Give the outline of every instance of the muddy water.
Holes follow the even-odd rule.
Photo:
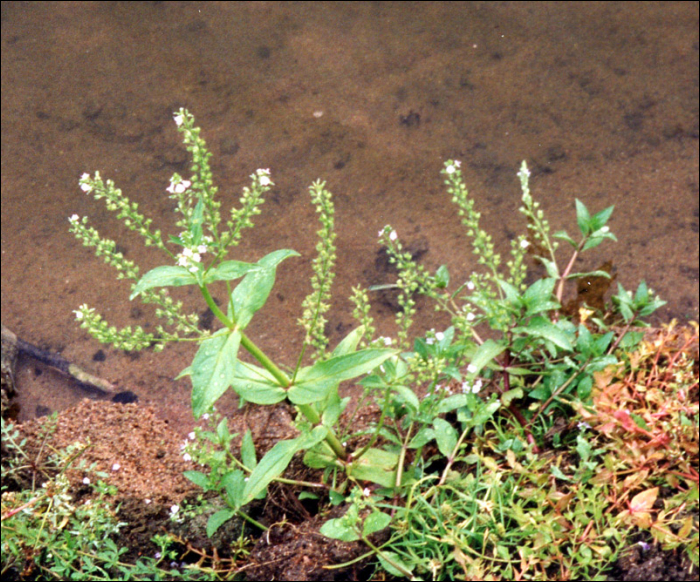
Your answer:
[[[214,154],[214,170],[225,208],[236,202],[249,173],[270,167],[276,187],[237,253],[242,260],[254,260],[277,248],[295,248],[303,257],[284,262],[270,300],[250,327],[251,334],[271,356],[292,365],[303,335],[295,324],[308,283],[317,227],[306,187],[321,177],[335,195],[339,267],[329,331],[334,344],[354,325],[347,297],[353,285],[392,282],[377,254],[376,232],[388,222],[422,254],[421,261],[431,270],[446,262],[455,280],[463,280],[475,266],[455,211],[442,188],[439,172],[445,159],[458,158],[487,229],[502,252],[522,227],[516,171],[524,158],[533,170],[532,188],[555,230],[575,228],[573,199],[578,196],[593,212],[615,203],[611,227],[620,242],[603,245],[583,266],[594,267],[611,260],[620,282],[629,289],[643,278],[669,302],[655,321],[698,318],[698,3],[453,2],[343,3],[8,3],[2,6],[2,322],[26,340],[62,353],[69,360],[134,392],[184,433],[191,425],[188,382],[172,380],[193,356],[192,345],[178,345],[158,354],[125,355],[98,344],[76,326],[72,312],[83,302],[98,308],[113,325],[150,325],[152,309],[127,302],[128,287],[68,233],[68,215],[84,215],[145,271],[159,264],[159,258],[76,185],[80,174],[97,170],[117,183],[164,232],[173,232],[172,202],[164,191],[173,172],[188,174],[186,159],[172,121],[172,112],[184,105],[194,113]],[[23,361],[18,370],[23,417],[67,407],[86,395],[48,369]],[[374,313],[384,334],[395,331],[389,307],[378,302]],[[416,330],[446,325],[424,304]],[[176,293],[193,311],[204,305],[190,289]]]

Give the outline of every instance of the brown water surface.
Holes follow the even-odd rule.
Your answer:
[[[98,170],[113,181],[165,232],[174,233],[172,203],[165,190],[174,171],[188,176],[186,157],[171,117],[183,105],[193,111],[214,154],[214,171],[225,209],[236,202],[252,171],[270,167],[276,186],[238,251],[241,260],[255,260],[277,248],[294,248],[303,256],[283,263],[271,299],[249,327],[250,335],[274,358],[292,365],[303,336],[295,322],[306,293],[318,227],[306,188],[320,177],[335,195],[339,266],[329,330],[333,345],[355,325],[348,296],[352,286],[391,282],[391,276],[377,267],[377,231],[390,222],[405,243],[423,251],[421,261],[429,270],[448,263],[454,281],[463,281],[476,265],[456,213],[443,188],[439,173],[446,158],[461,159],[465,179],[498,249],[507,253],[509,239],[524,229],[516,171],[524,158],[533,170],[531,187],[555,230],[575,231],[574,197],[594,211],[615,204],[610,226],[620,242],[601,245],[581,266],[589,269],[611,260],[620,283],[632,289],[643,277],[668,303],[652,321],[698,319],[698,4],[694,2],[635,3],[583,2],[243,2],[231,3],[109,2],[2,3],[2,322],[23,339],[63,354],[67,359],[134,392],[184,434],[192,424],[188,380],[172,380],[192,360],[194,345],[177,345],[161,353],[124,354],[98,344],[76,325],[72,311],[84,302],[95,307],[114,325],[147,325],[155,320],[151,309],[127,302],[129,287],[67,231],[70,214],[84,215],[145,271],[158,265],[161,258],[77,186],[79,175]],[[86,395],[49,369],[21,361],[17,377],[22,394],[22,418],[72,405]],[[425,302],[415,331],[448,325]],[[374,308],[382,334],[395,332],[391,310],[381,304]],[[192,288],[176,292],[189,309],[201,311],[204,305]],[[221,407],[234,405],[227,395]]]

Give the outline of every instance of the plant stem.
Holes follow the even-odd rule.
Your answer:
[[[241,344],[265,369],[271,373],[280,385],[286,389],[290,388],[292,384],[291,380],[240,328]],[[200,290],[207,304],[219,320],[231,330],[236,329],[236,324],[221,311],[214,301],[206,286],[200,286]],[[332,429],[328,428],[328,433],[325,439],[338,458],[342,460],[347,460],[347,453]],[[295,404],[296,408],[315,426],[321,424],[321,418],[313,406],[309,404]]]

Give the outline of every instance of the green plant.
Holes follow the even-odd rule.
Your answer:
[[[298,253],[285,249],[272,252],[255,263],[224,259],[230,247],[237,245],[244,229],[250,227],[264,193],[272,186],[268,169],[254,172],[250,188],[244,189],[240,209],[231,209],[230,219],[223,225],[209,163],[210,154],[190,113],[181,109],[174,117],[193,161],[191,180],[174,175],[168,189],[182,217],[176,225],[185,230],[169,239],[170,248],[163,240],[159,230],[151,230],[151,221],[138,212],[138,205],[129,201],[111,181],[83,174],[80,188],[105,202],[129,228],[145,237],[145,243],[164,252],[173,264],[153,269],[139,279],[137,266],[116,250],[116,242],[103,238],[87,224],[87,218],[70,217],[71,230],[85,245],[96,247],[96,253],[117,269],[119,277],[134,279],[130,299],[140,296],[146,302],[158,304],[157,313],[173,330],[158,325],[155,333],[146,333],[141,327],[118,330],[108,325],[94,309],[84,305],[75,313],[84,328],[98,339],[124,349],[137,350],[153,345],[160,350],[166,342],[186,340],[180,334],[193,336],[200,346],[191,365],[180,374],[192,377],[192,406],[195,417],[203,415],[230,386],[246,401],[266,405],[288,400],[295,405],[304,420],[297,424],[302,433],[295,439],[279,442],[258,462],[253,450],[243,468],[237,468],[222,476],[229,508],[212,517],[212,530],[266,490],[267,485],[284,471],[295,453],[324,441],[338,460],[350,464],[348,454],[333,429],[347,401],[341,401],[337,391],[339,383],[369,372],[397,352],[387,348],[356,349],[364,331],[361,327],[350,333],[330,354],[325,353],[327,341],[323,333],[323,313],[327,310],[334,262],[333,204],[323,182],[316,182],[309,188],[321,222],[319,253],[314,265],[311,294],[306,298],[301,323],[307,333],[299,358],[290,373],[282,370],[244,332],[256,312],[265,304],[274,283],[277,265]],[[197,315],[182,313],[182,305],[171,298],[163,288],[196,285],[210,309],[224,327],[213,333],[197,329]],[[215,283],[225,284],[227,301],[224,313],[214,301],[208,288]],[[303,367],[303,356],[308,347],[315,348],[314,364]],[[242,346],[260,365],[240,361],[237,354]],[[239,284],[232,288],[231,282],[239,279]]]
[[[118,546],[114,539],[118,537],[121,528],[127,524],[117,521],[113,498],[117,490],[101,481],[106,475],[84,465],[80,457],[90,444],[76,443],[63,450],[54,450],[45,462],[38,464],[25,451],[26,439],[20,437],[16,426],[2,419],[3,444],[11,460],[7,474],[3,474],[2,499],[2,573],[25,579],[92,580],[140,580],[147,579],[160,580],[177,578],[202,579],[199,572],[168,571],[161,568],[159,559],[142,559],[133,564],[123,562],[122,557],[128,548]],[[92,489],[94,494],[90,496],[78,495],[66,476],[66,470],[76,463],[85,475],[83,484]],[[7,491],[6,476],[28,473],[33,478],[28,487],[19,491]],[[51,433],[55,420],[49,419],[44,426],[44,436]],[[51,445],[40,435],[42,447]],[[33,477],[42,478],[40,486]],[[98,480],[93,485],[90,478]]]
[[[127,226],[168,256],[170,263],[138,277],[138,268],[76,215],[70,218],[72,232],[118,270],[119,276],[132,279],[131,296],[159,306],[156,312],[171,329],[159,325],[154,332],[110,327],[95,310],[84,305],[75,314],[92,336],[124,349],[162,348],[169,341],[196,341],[199,347],[192,364],[180,374],[192,378],[192,409],[196,418],[208,413],[225,390],[233,387],[242,401],[268,406],[287,400],[297,408],[297,437],[278,442],[260,459],[249,431],[242,437],[240,454],[234,456],[226,419],[219,419],[185,452],[210,468],[208,473],[193,471],[186,475],[204,489],[218,492],[228,505],[208,518],[208,535],[236,514],[264,529],[242,510],[253,499],[265,496],[267,485],[281,477],[294,455],[303,449],[307,466],[324,470],[324,484],[306,484],[328,492],[332,503],[348,502],[346,516],[328,521],[321,532],[340,539],[365,541],[386,570],[397,576],[447,576],[438,567],[448,544],[455,563],[467,577],[467,568],[503,564],[502,575],[516,578],[516,551],[525,566],[546,575],[556,562],[566,563],[567,575],[598,573],[611,555],[602,545],[598,557],[590,555],[589,528],[581,531],[576,544],[540,505],[555,504],[559,512],[571,510],[571,523],[592,523],[586,506],[572,509],[561,502],[562,496],[593,495],[589,489],[545,490],[548,477],[587,488],[598,477],[602,452],[583,433],[572,438],[555,434],[554,445],[579,456],[580,463],[540,474],[546,465],[536,457],[558,419],[576,418],[577,406],[591,407],[595,374],[619,363],[617,348],[631,349],[641,337],[631,329],[663,303],[642,283],[633,296],[620,286],[610,313],[567,313],[561,308],[566,281],[585,276],[610,277],[605,271],[574,273],[577,257],[613,237],[607,225],[613,207],[593,214],[577,199],[578,241],[561,231],[553,235],[529,188],[529,172],[524,162],[518,175],[523,191],[521,212],[527,217],[529,234],[515,239],[505,269],[463,183],[458,161],[447,161],[443,173],[482,269],[451,291],[447,266],[431,274],[404,252],[396,232],[388,225],[379,233],[399,271],[398,348],[392,338],[376,338],[367,290],[352,291],[359,325],[330,352],[323,332],[335,261],[333,203],[323,181],[309,187],[321,224],[310,294],[303,303],[304,345],[295,363],[287,369],[271,360],[245,332],[254,314],[263,307],[274,283],[277,265],[298,253],[289,249],[276,250],[254,263],[224,259],[258,212],[264,194],[272,185],[268,170],[256,170],[229,220],[223,223],[208,161],[210,155],[191,114],[182,109],[174,117],[193,162],[190,180],[174,175],[168,190],[176,201],[181,233],[167,241],[110,180],[83,175],[80,188],[105,202]],[[364,401],[375,400],[381,412],[375,424],[355,431],[351,421],[340,423],[349,399],[339,397],[339,383],[363,376]],[[414,293],[424,293],[453,318],[451,327],[408,342],[415,308]],[[213,332],[198,330],[196,314],[185,314],[164,288],[195,285],[223,328]],[[611,512],[601,506],[594,511],[596,534],[623,540]],[[548,276],[526,286],[526,253],[535,254]],[[433,534],[420,556],[411,549],[416,525]],[[573,250],[563,269],[557,261],[557,241],[562,240]],[[225,286],[226,304],[222,310],[212,298],[211,285]],[[390,541],[377,546],[370,536],[390,525],[393,533]],[[450,515],[459,515],[466,537],[447,527]],[[504,474],[494,455],[504,457],[513,474]],[[531,498],[523,500],[517,490],[530,481]],[[535,536],[535,547],[528,546],[518,528]],[[257,363],[249,363],[237,357],[242,347]],[[303,365],[310,347],[312,364]],[[437,504],[446,515],[435,514]]]

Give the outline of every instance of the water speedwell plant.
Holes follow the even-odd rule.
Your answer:
[[[181,374],[192,380],[192,410],[198,419],[231,387],[243,401],[265,406],[287,401],[296,407],[299,437],[278,442],[260,459],[249,431],[243,437],[239,456],[233,455],[226,419],[217,420],[216,430],[202,434],[214,447],[193,455],[210,466],[209,476],[192,470],[187,476],[205,489],[219,492],[228,506],[209,517],[208,535],[237,513],[262,528],[242,510],[251,500],[264,496],[269,483],[280,479],[295,453],[304,450],[306,465],[323,470],[332,503],[350,502],[346,516],[328,521],[320,531],[329,537],[366,542],[390,574],[410,577],[416,564],[437,576],[436,558],[408,560],[415,545],[406,553],[396,541],[425,518],[436,502],[449,518],[452,500],[465,499],[464,488],[485,493],[482,501],[470,499],[465,518],[482,528],[485,517],[475,515],[483,503],[489,514],[504,492],[495,476],[496,461],[483,453],[483,442],[505,456],[510,467],[520,467],[517,454],[536,455],[556,411],[571,416],[577,404],[590,407],[594,374],[618,362],[615,350],[636,341],[629,329],[663,304],[642,282],[634,296],[619,286],[613,319],[581,308],[578,321],[562,309],[566,281],[585,276],[609,277],[608,272],[574,273],[578,256],[614,236],[607,226],[613,207],[591,215],[583,203],[576,201],[579,241],[562,232],[551,235],[549,225],[529,192],[529,172],[524,162],[519,173],[523,193],[521,211],[528,220],[529,235],[515,238],[505,270],[462,180],[459,161],[448,160],[442,172],[482,268],[450,292],[451,275],[445,265],[432,274],[405,253],[397,233],[388,225],[378,234],[399,270],[398,338],[376,338],[366,289],[354,289],[355,316],[360,324],[329,352],[324,327],[335,263],[334,204],[323,182],[315,181],[309,189],[321,223],[310,295],[304,300],[300,323],[306,334],[299,357],[288,369],[271,360],[245,331],[272,291],[278,265],[298,254],[291,249],[279,249],[252,263],[226,258],[259,211],[264,195],[273,185],[269,170],[258,169],[227,221],[223,221],[209,163],[210,154],[190,113],[181,108],[174,117],[193,162],[190,178],[174,175],[167,190],[177,206],[179,234],[166,240],[109,179],[83,174],[80,188],[105,202],[129,228],[166,255],[168,264],[140,276],[138,267],[117,251],[116,242],[102,238],[85,218],[70,217],[71,232],[117,270],[119,277],[133,280],[130,298],[157,304],[156,315],[165,321],[149,333],[139,327],[119,330],[109,325],[93,308],[83,305],[75,313],[82,326],[98,339],[129,351],[149,347],[159,350],[170,341],[197,341],[199,346],[192,362]],[[374,400],[381,410],[375,423],[360,431],[341,426],[340,418],[350,399],[339,397],[339,383],[360,377],[365,399]],[[453,318],[451,327],[409,342],[416,293],[426,294]],[[172,299],[166,288],[195,285],[222,328],[212,332],[199,330],[197,315],[183,313],[182,304]],[[490,525],[464,543],[482,556],[489,550],[512,561],[509,544],[489,546]],[[527,286],[525,262],[530,251],[546,269],[547,276]],[[577,475],[588,481],[592,474],[590,445],[580,438],[575,446],[587,463]],[[476,484],[456,470],[476,466],[496,481]],[[568,244],[573,250],[563,269],[557,259],[555,238]],[[389,548],[378,545],[374,534],[391,524],[395,535]],[[213,285],[225,287],[226,305],[220,308],[210,293]],[[499,534],[512,519],[501,513],[493,523]],[[255,365],[238,357],[241,348],[255,360]],[[510,483],[508,495],[515,495],[519,483]],[[308,351],[312,351],[310,365],[303,365]]]
[[[108,209],[114,211],[127,227],[143,236],[146,244],[164,252],[170,264],[155,268],[139,278],[139,268],[116,250],[116,242],[101,237],[87,222],[87,217],[72,216],[70,230],[87,246],[94,246],[97,254],[117,269],[119,278],[133,279],[130,298],[158,305],[156,313],[172,330],[160,324],[152,334],[139,327],[119,329],[109,325],[93,308],[83,305],[76,312],[77,319],[96,339],[122,349],[137,350],[152,346],[159,351],[166,343],[195,335],[200,345],[191,365],[180,374],[192,378],[192,409],[196,418],[207,412],[230,386],[246,401],[267,405],[287,400],[294,404],[305,421],[300,423],[301,436],[277,443],[261,460],[237,468],[224,476],[230,509],[213,517],[212,525],[221,523],[265,490],[266,486],[283,472],[295,453],[324,441],[334,457],[351,466],[352,461],[333,429],[347,401],[341,402],[337,392],[340,382],[368,373],[397,352],[384,346],[356,350],[364,331],[361,326],[352,332],[327,355],[325,351],[327,340],[323,333],[323,313],[327,310],[334,262],[333,204],[323,182],[316,182],[309,188],[322,224],[311,293],[305,301],[301,323],[306,331],[304,346],[291,374],[286,373],[264,353],[244,331],[255,314],[264,305],[273,286],[278,264],[299,254],[289,249],[276,250],[254,263],[225,259],[229,249],[239,243],[244,229],[251,227],[265,193],[273,186],[268,169],[260,169],[251,175],[251,187],[244,189],[239,208],[231,210],[230,219],[223,224],[209,162],[210,155],[191,114],[182,108],[174,118],[192,160],[192,178],[174,175],[167,190],[178,205],[180,234],[164,241],[160,230],[151,229],[151,220],[144,217],[111,180],[104,181],[99,173],[82,175],[80,184],[83,191],[105,201]],[[173,300],[164,288],[195,285],[223,327],[212,333],[198,329],[196,315],[182,313],[182,304]],[[225,310],[220,309],[210,294],[210,286],[217,283],[225,284],[227,299]],[[307,347],[316,349],[314,365],[302,366],[302,358]],[[260,365],[245,362],[237,357],[243,347]]]

